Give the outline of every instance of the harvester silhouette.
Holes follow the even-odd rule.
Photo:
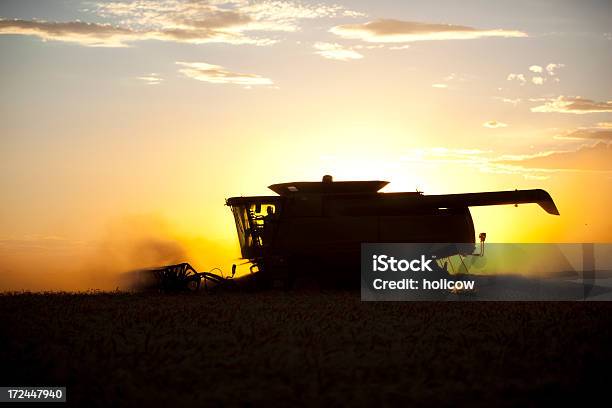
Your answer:
[[[242,258],[251,263],[250,274],[234,279],[235,265],[229,278],[209,272],[198,273],[188,264],[173,265],[156,269],[163,288],[172,289],[200,288],[201,283],[215,287],[231,287],[242,286],[266,288],[280,285],[289,288],[304,280],[336,286],[355,286],[359,281],[361,243],[456,243],[446,249],[444,256],[473,255],[476,248],[475,230],[469,207],[511,204],[536,203],[549,214],[560,215],[550,195],[542,189],[438,195],[426,195],[420,192],[380,193],[381,189],[387,185],[388,181],[333,181],[332,176],[326,175],[321,182],[295,182],[275,184],[268,187],[278,195],[227,198],[226,202],[234,216]],[[486,234],[480,233],[481,254]]]

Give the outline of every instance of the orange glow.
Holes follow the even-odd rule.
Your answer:
[[[549,216],[535,204],[472,209],[477,233],[486,230],[490,242],[612,242],[612,172],[610,84],[609,27],[596,27],[593,18],[575,22],[578,31],[552,37],[533,34],[570,29],[549,16],[511,24],[471,8],[469,23],[461,13],[442,15],[422,4],[417,12],[398,1],[397,12],[349,10],[341,14],[336,7],[296,8],[290,1],[283,10],[273,9],[243,17],[225,30],[184,27],[189,36],[174,35],[178,13],[161,14],[154,27],[127,4],[124,15],[116,16],[111,8],[78,11],[80,20],[111,25],[83,24],[67,13],[65,30],[56,31],[55,15],[46,17],[26,4],[18,15],[0,15],[1,82],[0,109],[0,189],[3,199],[0,214],[0,289],[81,289],[114,286],[113,279],[100,278],[123,270],[173,260],[191,262],[198,270],[229,269],[239,256],[233,217],[224,203],[229,196],[271,194],[266,186],[279,182],[319,180],[323,174],[332,174],[335,180],[390,180],[386,191],[421,191],[432,194],[542,188],[550,192],[562,216]],[[181,251],[157,254],[141,242],[162,242]],[[588,41],[583,47],[567,47],[565,38]],[[209,5],[199,10],[206,16],[217,6]],[[237,23],[253,23],[261,32]],[[198,38],[200,32],[212,33],[212,37]],[[416,23],[415,15],[430,16]]]

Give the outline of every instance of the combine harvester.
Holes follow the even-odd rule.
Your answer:
[[[158,277],[158,284],[163,290],[199,289],[204,281],[205,287],[246,287],[260,289],[279,287],[292,288],[306,282],[315,282],[318,286],[343,287],[355,287],[359,285],[361,243],[454,243],[459,245],[446,246],[443,257],[473,255],[476,248],[475,230],[469,207],[478,206],[536,203],[549,214],[560,215],[551,197],[546,191],[539,189],[440,195],[426,195],[420,192],[381,193],[381,189],[387,185],[388,181],[335,181],[327,174],[320,182],[296,182],[277,184],[268,187],[278,195],[241,197],[232,197],[226,200],[234,216],[242,258],[251,263],[250,274],[234,279],[235,265],[229,278],[209,272],[198,273],[188,264],[172,265],[152,270]],[[480,245],[484,245],[486,234],[480,233]]]

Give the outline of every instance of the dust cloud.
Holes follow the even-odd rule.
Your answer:
[[[177,233],[162,217],[154,215],[140,215],[123,217],[109,222],[103,233],[91,240],[72,241],[56,237],[29,237],[18,240],[0,240],[0,291],[71,291],[127,289],[126,274],[134,270],[184,262],[189,262],[199,270],[208,270],[216,266],[227,268],[235,257],[230,244],[223,244],[197,236],[189,236]]]

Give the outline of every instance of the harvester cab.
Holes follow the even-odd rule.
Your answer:
[[[249,259],[257,258],[263,255],[265,248],[271,246],[278,227],[278,220],[282,210],[280,197],[268,196],[270,197],[238,197],[232,200],[231,207],[236,226],[242,258]]]

